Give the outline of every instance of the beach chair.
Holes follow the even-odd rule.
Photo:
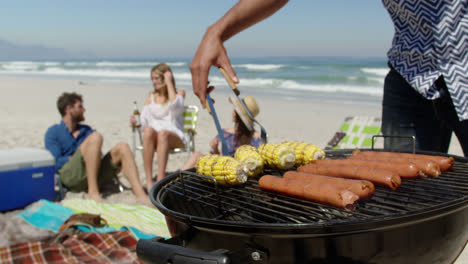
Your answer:
[[[372,148],[372,136],[381,134],[381,121],[380,117],[362,116],[353,116],[351,117],[346,117],[344,121],[339,128],[332,138],[328,143],[325,149],[343,149],[366,148]]]
[[[195,141],[196,127],[198,116],[199,108],[194,105],[189,105],[185,107],[183,114],[184,126],[184,130],[189,140],[187,146],[184,148],[176,148],[171,150],[169,154],[181,153],[186,152],[189,158],[195,150]],[[132,151],[135,155],[136,150],[143,150],[141,132],[136,129],[132,129]],[[139,144],[136,144],[137,136]]]

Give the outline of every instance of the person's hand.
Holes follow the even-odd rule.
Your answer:
[[[220,138],[216,137],[211,140],[210,140],[209,144],[211,149],[212,149],[212,153],[217,154],[219,154],[218,143],[219,145],[219,139]]]
[[[134,115],[131,115],[130,118],[130,123],[133,128],[136,124],[136,119]]]
[[[207,33],[204,36],[201,43],[198,48],[196,53],[190,64],[190,68],[192,76],[192,82],[194,94],[198,97],[203,108],[206,108],[206,97],[209,71],[211,66],[215,66],[223,68],[236,84],[238,83],[238,79],[232,67],[225,48],[219,36],[212,30],[208,29]],[[214,88],[210,88],[211,91]]]
[[[177,94],[185,98],[186,94],[185,90],[181,89],[178,89],[177,92]]]
[[[172,71],[167,70],[169,71],[164,72],[164,80],[166,84],[168,83],[172,83],[173,76],[171,72]]]

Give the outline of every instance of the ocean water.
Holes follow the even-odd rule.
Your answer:
[[[293,100],[297,98],[314,98],[320,100],[332,100],[376,103],[380,102],[383,94],[383,82],[388,69],[385,59],[328,58],[327,57],[314,58],[234,58],[231,62],[240,80],[239,87],[243,94],[267,94],[271,96],[279,96]],[[145,60],[93,60],[39,61],[0,61],[0,75],[13,76],[29,76],[45,78],[61,78],[78,79],[84,81],[117,82],[130,83],[147,87],[150,83],[150,69],[159,62],[166,62],[172,67],[178,88],[191,90],[191,77],[189,69],[190,58],[185,59]],[[217,87],[217,91],[228,92],[229,88],[225,80],[216,68],[212,68],[209,77],[210,84]]]

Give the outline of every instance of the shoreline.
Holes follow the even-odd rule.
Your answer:
[[[246,94],[257,97],[262,96],[285,98],[289,100],[307,100],[336,103],[346,102],[349,104],[366,104],[381,103],[383,93],[378,95],[368,93],[350,92],[341,90],[339,91],[317,91],[304,89],[284,88],[272,87],[274,88],[260,87],[255,87],[251,85],[244,85],[242,81],[236,86],[241,90],[242,94]],[[146,89],[151,86],[150,80],[133,79],[104,79],[100,77],[94,77],[84,76],[80,78],[72,76],[41,75],[9,74],[0,73],[0,78],[11,79],[39,80],[52,81],[50,80],[76,81],[82,85],[99,85],[106,86],[111,85],[130,86],[136,88]],[[214,94],[226,94],[230,93],[230,88],[225,80],[217,81],[215,85],[216,88]],[[178,89],[184,89],[187,91],[191,91],[191,84],[185,83],[177,82]],[[350,85],[350,89],[356,86]]]
[[[0,148],[9,148],[17,146],[43,147],[43,135],[48,127],[53,124],[59,122],[60,117],[55,107],[56,99],[63,91],[75,91],[83,95],[86,110],[84,122],[103,133],[105,142],[103,151],[107,151],[111,145],[121,141],[131,143],[131,130],[128,124],[128,120],[133,110],[133,101],[138,101],[140,109],[145,96],[151,91],[151,85],[138,85],[123,83],[95,82],[87,79],[57,79],[53,78],[47,79],[30,77],[24,78],[6,77],[0,75],[0,80],[3,84],[4,95],[0,99],[0,131],[5,136],[0,139]],[[361,97],[361,100],[355,100],[356,96],[335,98],[318,94],[307,93],[303,96],[298,95],[283,97],[277,94],[265,93],[239,86],[241,96],[250,95],[255,97],[260,107],[260,113],[257,119],[265,128],[268,132],[272,142],[287,140],[299,140],[309,142],[324,147],[340,126],[345,117],[361,115],[381,117],[381,99]],[[201,109],[198,98],[194,96],[190,88],[181,86],[186,92],[185,104],[196,105],[200,109],[197,127],[196,149],[206,153],[209,149],[208,143],[211,138],[215,136],[216,130],[213,120],[206,110]],[[228,101],[228,97],[233,94],[227,86],[216,88],[212,95],[216,102],[215,107],[222,127],[232,127],[231,117],[232,106]],[[458,141],[454,135],[448,153],[453,155],[464,156]]]

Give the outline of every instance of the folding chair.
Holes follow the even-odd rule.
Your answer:
[[[171,150],[170,153],[171,154],[187,152],[189,158],[195,150],[195,141],[196,127],[198,116],[199,108],[194,105],[189,105],[184,107],[185,109],[183,113],[184,127],[184,131],[187,135],[188,139],[188,144],[183,148],[176,148]],[[135,155],[136,150],[143,150],[142,141],[141,131],[136,129],[132,129],[132,137],[133,135],[132,142],[133,142],[132,147],[132,151]],[[137,134],[139,139],[139,145],[136,144],[136,140]]]
[[[381,131],[381,119],[377,117],[363,116],[354,116],[352,117],[346,117],[344,121],[339,128],[339,129],[328,143],[325,149],[342,149],[365,148],[372,148],[372,136],[376,135],[380,135]]]

